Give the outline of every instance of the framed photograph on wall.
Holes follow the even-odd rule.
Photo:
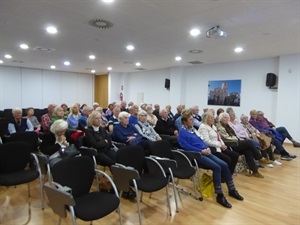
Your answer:
[[[216,105],[235,106],[240,106],[241,86],[241,80],[217,80],[215,81],[209,81],[208,84],[208,105]]]

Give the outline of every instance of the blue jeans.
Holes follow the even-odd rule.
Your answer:
[[[282,136],[283,140],[282,143],[286,138],[289,139],[291,142],[293,139],[285,127],[279,127],[275,129],[277,130],[276,131]]]
[[[221,178],[223,178],[224,179],[226,183],[230,181],[232,181],[232,177],[228,167],[227,163],[220,159],[214,155],[212,154],[208,154],[210,155],[202,155],[200,159],[197,159],[197,163],[198,163],[200,168],[209,169],[211,169],[213,172],[213,180],[215,188],[216,191],[216,187],[220,187],[221,185]]]

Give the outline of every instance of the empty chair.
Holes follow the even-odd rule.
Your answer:
[[[118,209],[120,224],[122,224],[120,209],[120,199],[115,185],[111,178],[104,172],[94,169],[94,165],[93,161],[90,157],[82,156],[61,160],[50,169],[53,177],[53,183],[45,183],[45,191],[48,197],[50,206],[56,215],[57,213],[60,217],[59,222],[60,224],[61,218],[66,218],[66,209],[70,210],[73,224],[76,224],[76,217],[85,221],[91,221],[99,219]],[[90,192],[93,182],[95,174],[101,174],[108,180],[109,180],[114,190],[114,194],[104,192],[94,191]]]
[[[38,160],[35,154],[31,152],[31,147],[28,143],[24,142],[11,142],[9,143],[5,143],[0,146],[0,185],[5,186],[14,186],[27,183],[28,185],[28,196],[30,196],[30,188],[29,183],[39,178],[40,186],[40,192],[41,204],[42,210],[44,207],[43,188],[42,183],[41,172]],[[31,168],[33,167],[28,167],[31,156],[33,156],[36,165],[36,169]]]
[[[137,194],[137,199],[140,222],[141,225],[141,217],[139,205],[139,201],[142,200],[142,193],[146,192],[150,193],[166,188],[166,192],[167,202],[169,210],[171,216],[171,210],[169,197],[168,184],[168,179],[164,171],[160,165],[156,160],[149,157],[145,157],[143,148],[139,146],[127,146],[122,148],[117,151],[117,164],[113,165],[111,169],[114,177],[115,182],[119,185],[122,183],[128,183],[135,188],[136,194],[140,189],[141,193],[141,198],[139,198]],[[125,185],[118,186],[120,191],[128,191],[129,187]]]

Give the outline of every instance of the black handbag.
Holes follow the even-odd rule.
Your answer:
[[[50,167],[54,166],[56,163],[64,159],[70,158],[71,157],[75,157],[75,156],[80,154],[80,151],[76,148],[77,147],[73,144],[70,145],[62,148],[58,151],[53,154],[49,157],[49,163]]]

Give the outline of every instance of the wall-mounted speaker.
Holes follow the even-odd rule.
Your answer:
[[[165,87],[166,89],[170,89],[170,79],[165,79]]]
[[[276,83],[277,79],[277,76],[273,73],[268,73],[266,77],[266,86],[270,88],[274,87]]]

